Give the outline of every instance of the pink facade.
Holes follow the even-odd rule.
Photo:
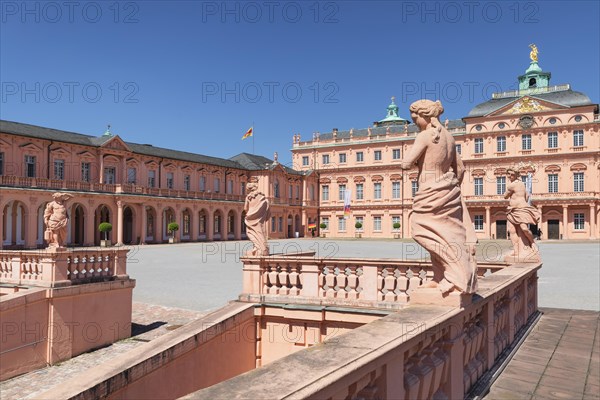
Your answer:
[[[598,239],[600,212],[600,120],[597,104],[588,104],[584,101],[568,106],[526,94],[512,98],[510,92],[505,105],[483,115],[468,116],[459,121],[446,121],[447,128],[453,135],[467,170],[462,186],[462,191],[479,239],[507,238],[506,209],[508,202],[503,196],[508,179],[506,168],[521,164],[522,179],[532,172],[532,203],[543,213],[540,225],[542,239]],[[407,154],[415,139],[416,127],[406,121],[366,129],[313,135],[312,140],[301,141],[300,135],[294,135],[292,154],[294,168],[300,170],[315,170],[319,172],[319,205],[320,222],[329,226],[320,232],[329,237],[369,237],[373,238],[410,237],[410,219],[413,194],[418,188],[417,170],[403,172],[399,167],[402,157]],[[550,95],[583,96],[565,86],[546,89]],[[347,190],[351,191],[351,217],[344,220],[344,197]],[[399,229],[392,228],[395,222],[401,223]],[[361,230],[355,227],[356,222],[363,224]]]
[[[244,186],[249,179],[257,179],[262,190],[269,196],[272,206],[273,223],[268,226],[270,238],[292,237],[297,232],[304,237],[308,222],[317,219],[316,197],[311,200],[309,192],[311,184],[314,196],[317,181],[314,177],[284,168],[279,164],[270,160],[270,168],[256,168],[255,156],[242,154],[229,160],[208,157],[124,142],[119,136],[94,137],[10,122],[2,121],[0,125],[0,202],[2,233],[0,245],[6,248],[34,248],[43,246],[43,209],[55,191],[70,191],[75,197],[69,204],[68,245],[97,246],[103,238],[97,228],[100,222],[109,222],[114,225],[108,239],[117,244],[165,243],[171,234],[166,230],[169,222],[180,223],[175,239],[183,241],[218,240],[238,240],[245,238],[243,218]]]

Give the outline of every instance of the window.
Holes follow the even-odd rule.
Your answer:
[[[279,224],[278,222],[279,232],[283,232],[283,217],[279,217],[278,220]]]
[[[327,217],[323,217],[321,218],[321,222],[323,225],[324,223],[326,227],[323,229],[328,230],[329,228],[329,218]]]
[[[503,177],[497,177],[497,194],[499,195],[503,195],[506,191],[506,177],[502,176]]]
[[[575,173],[574,174],[574,192],[583,192],[584,190],[584,173],[582,172],[577,172]]]
[[[276,231],[276,217],[272,217],[271,220],[271,231],[274,232]]]
[[[184,190],[189,191],[191,188],[191,180],[190,175],[185,175],[184,178]]]
[[[479,196],[483,195],[483,178],[479,177],[478,178],[474,178],[474,192],[475,196]]]
[[[482,231],[483,229],[483,215],[475,215],[474,218],[474,227],[476,231]]]
[[[357,185],[356,183],[356,199],[358,200],[362,200],[364,197],[364,187],[362,183],[358,183]]]
[[[374,224],[373,226],[374,226],[373,230],[376,231],[381,231],[381,216],[375,216],[373,220]]]
[[[392,182],[392,198],[397,199],[401,197],[400,186],[400,182]]]
[[[183,235],[189,235],[190,233],[190,214],[187,212],[186,211],[183,215],[183,227],[182,231]]]
[[[475,139],[474,140],[475,152],[476,154],[480,154],[483,153],[483,138],[477,138]]]
[[[557,148],[558,146],[558,133],[556,132],[550,132],[547,134],[548,140],[548,148]]]
[[[374,182],[374,199],[381,199],[381,193],[382,185],[380,182],[376,182],[375,184]]]
[[[339,163],[346,163],[346,153],[340,153],[339,156]]]
[[[55,161],[54,159],[54,179],[63,180],[64,178],[64,160],[60,159],[56,159]]]
[[[357,228],[357,229],[362,230],[364,227],[364,218],[361,216],[357,216],[356,219],[356,223],[360,223],[362,227],[361,228]]]
[[[345,231],[346,229],[346,219],[343,217],[338,217],[338,231]]]
[[[548,177],[548,192],[551,193],[557,193],[558,191],[558,174],[549,174]]]
[[[412,197],[414,197],[418,191],[419,185],[417,180],[412,180],[411,183]]]
[[[169,189],[173,189],[174,187],[174,174],[171,172],[167,172],[166,180],[167,188]]]
[[[574,216],[574,229],[577,230],[584,230],[585,228],[585,224],[584,213],[575,213]]]
[[[244,182],[241,182],[240,185],[240,192],[242,196],[245,196],[246,194],[246,187]]]
[[[579,147],[584,145],[583,130],[575,130],[573,133],[573,146],[575,147]]]
[[[303,156],[302,159],[302,165],[304,166],[308,166],[309,164],[309,157],[307,156]]]
[[[116,171],[115,167],[105,167],[104,170],[104,183],[107,184],[115,184],[116,176]]]
[[[203,192],[206,190],[206,178],[205,176],[201,176],[199,182],[199,189],[202,193]]]
[[[531,134],[523,134],[522,137],[522,150],[531,150]]]
[[[136,183],[136,168],[128,168],[127,171],[127,183],[134,184]]]
[[[288,188],[288,198],[291,199],[293,198],[293,185],[289,185]]]
[[[0,151],[0,175],[4,175],[4,153],[1,153]]]
[[[497,139],[497,152],[506,152],[506,137],[504,136],[498,136]]]
[[[155,172],[154,170],[150,170],[149,172],[148,170],[148,187],[153,188],[155,187]]]
[[[401,223],[400,220],[400,216],[392,216],[392,228],[394,229],[396,228],[393,228],[396,223],[400,224]]]
[[[338,199],[342,201],[346,198],[345,197],[346,185],[344,184],[340,184],[339,187],[339,195]]]
[[[378,150],[374,151],[374,160],[377,161],[381,161],[382,159],[382,154],[381,150]]]
[[[364,153],[361,151],[356,153],[356,161],[359,162],[363,162],[364,160]]]
[[[279,198],[280,196],[279,184],[278,180],[275,180],[274,185],[274,196],[275,198]]]
[[[82,162],[81,167],[81,180],[84,182],[90,182],[90,168],[91,166],[89,162]]]
[[[457,154],[462,154],[462,148],[461,144],[457,144],[456,143],[455,148]]]
[[[396,160],[401,158],[400,149],[393,149],[392,152],[392,157],[395,161]]]
[[[218,178],[214,178],[213,185],[213,189],[215,193],[220,193],[220,179]]]
[[[221,232],[221,217],[220,215],[216,215],[214,218],[214,234],[220,234]]]
[[[25,158],[25,167],[26,177],[32,177],[32,178],[36,176],[36,157],[34,156],[30,156],[26,155]]]
[[[322,188],[322,200],[324,201],[328,201],[329,199],[329,186],[327,185],[323,185]]]
[[[300,185],[296,185],[296,199],[299,200],[300,198]]]
[[[228,194],[233,194],[233,190],[234,184],[233,180],[229,180],[228,182],[227,191]]]
[[[329,164],[329,155],[323,155],[322,158],[322,164],[324,165]]]

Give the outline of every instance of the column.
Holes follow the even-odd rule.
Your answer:
[[[3,223],[4,225],[4,204],[0,204],[0,250],[4,249],[3,248],[4,236]]]
[[[590,228],[590,239],[596,239],[596,223],[595,218],[596,212],[595,208],[596,208],[594,204],[590,204],[590,214],[589,218]]]
[[[214,219],[213,221],[214,216],[213,215],[214,213],[209,210],[207,210],[205,218],[206,218],[206,240],[209,241],[213,241],[214,227]]]
[[[156,214],[154,232],[154,242],[157,243],[162,243],[163,241],[163,211],[161,206],[157,204],[156,210]]]
[[[123,245],[123,203],[120,199],[117,202],[117,241],[116,245],[120,246]]]
[[[563,217],[562,238],[564,239],[568,239],[569,237],[568,218],[568,207],[567,205],[563,205]]]
[[[234,236],[235,240],[241,240],[241,218],[240,216],[236,214],[234,217]],[[240,214],[241,216],[241,212],[240,210]]]
[[[491,229],[491,207],[487,206],[489,207],[485,207],[485,218],[487,226],[487,238],[490,239],[492,238]]]
[[[85,211],[84,220],[85,221],[84,228],[84,246],[95,246],[95,239],[94,235],[98,226],[95,219],[95,213],[91,204],[87,207],[84,206],[84,213]]]
[[[37,247],[36,239],[37,235],[38,228],[37,219],[37,209],[35,209],[33,205],[30,204],[28,212],[25,216],[25,226],[21,228],[25,230],[25,248],[29,248],[33,249]],[[66,247],[66,243],[64,243],[62,247]]]
[[[140,232],[140,244],[145,244],[147,229],[147,214],[145,202],[140,205],[140,227],[141,225]]]
[[[103,171],[104,173],[104,161],[103,154],[99,154],[100,161],[99,162],[99,173],[98,171],[99,177],[99,183],[102,184],[104,180]]]

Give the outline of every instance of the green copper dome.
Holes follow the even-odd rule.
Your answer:
[[[377,125],[382,124],[380,125],[389,124],[401,124],[408,123],[408,121],[400,117],[399,117],[398,113],[399,107],[394,103],[395,97],[392,97],[391,100],[392,100],[391,104],[387,108],[387,114],[385,118],[381,120],[376,123]]]

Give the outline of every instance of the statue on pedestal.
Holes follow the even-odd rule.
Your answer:
[[[258,184],[254,182],[250,182],[246,186],[248,193],[245,200],[244,210],[246,214],[245,218],[246,232],[253,245],[252,249],[245,254],[251,256],[269,256],[269,249],[267,241],[267,236],[265,226],[270,216],[270,205],[268,200],[264,194],[258,191]]]
[[[53,248],[60,248],[65,246],[67,235],[67,226],[69,218],[65,202],[74,197],[70,194],[62,193],[53,193],[53,201],[46,206],[44,214],[44,221],[46,228],[45,238],[48,243],[48,247]]]
[[[524,183],[519,178],[519,172],[514,168],[508,168],[507,173],[511,182],[507,184],[506,191],[504,195],[504,199],[509,199],[509,205],[507,209],[508,230],[510,234],[510,239],[513,245],[513,252],[505,257],[505,262],[535,262],[540,261],[539,253],[535,244],[533,235],[529,228],[529,224],[537,224],[540,219],[540,210],[528,204],[529,196]]]
[[[401,169],[412,169],[416,164],[419,172],[419,188],[413,199],[411,222],[412,235],[415,240],[430,253],[434,275],[432,280],[419,288],[438,288],[442,295],[456,291],[467,294],[474,293],[477,287],[477,266],[475,258],[475,245],[477,241],[472,223],[461,195],[460,185],[464,174],[464,166],[460,157],[456,152],[454,139],[438,119],[444,110],[441,103],[424,99],[414,102],[410,107],[411,117],[420,130],[409,154],[402,160]]]

